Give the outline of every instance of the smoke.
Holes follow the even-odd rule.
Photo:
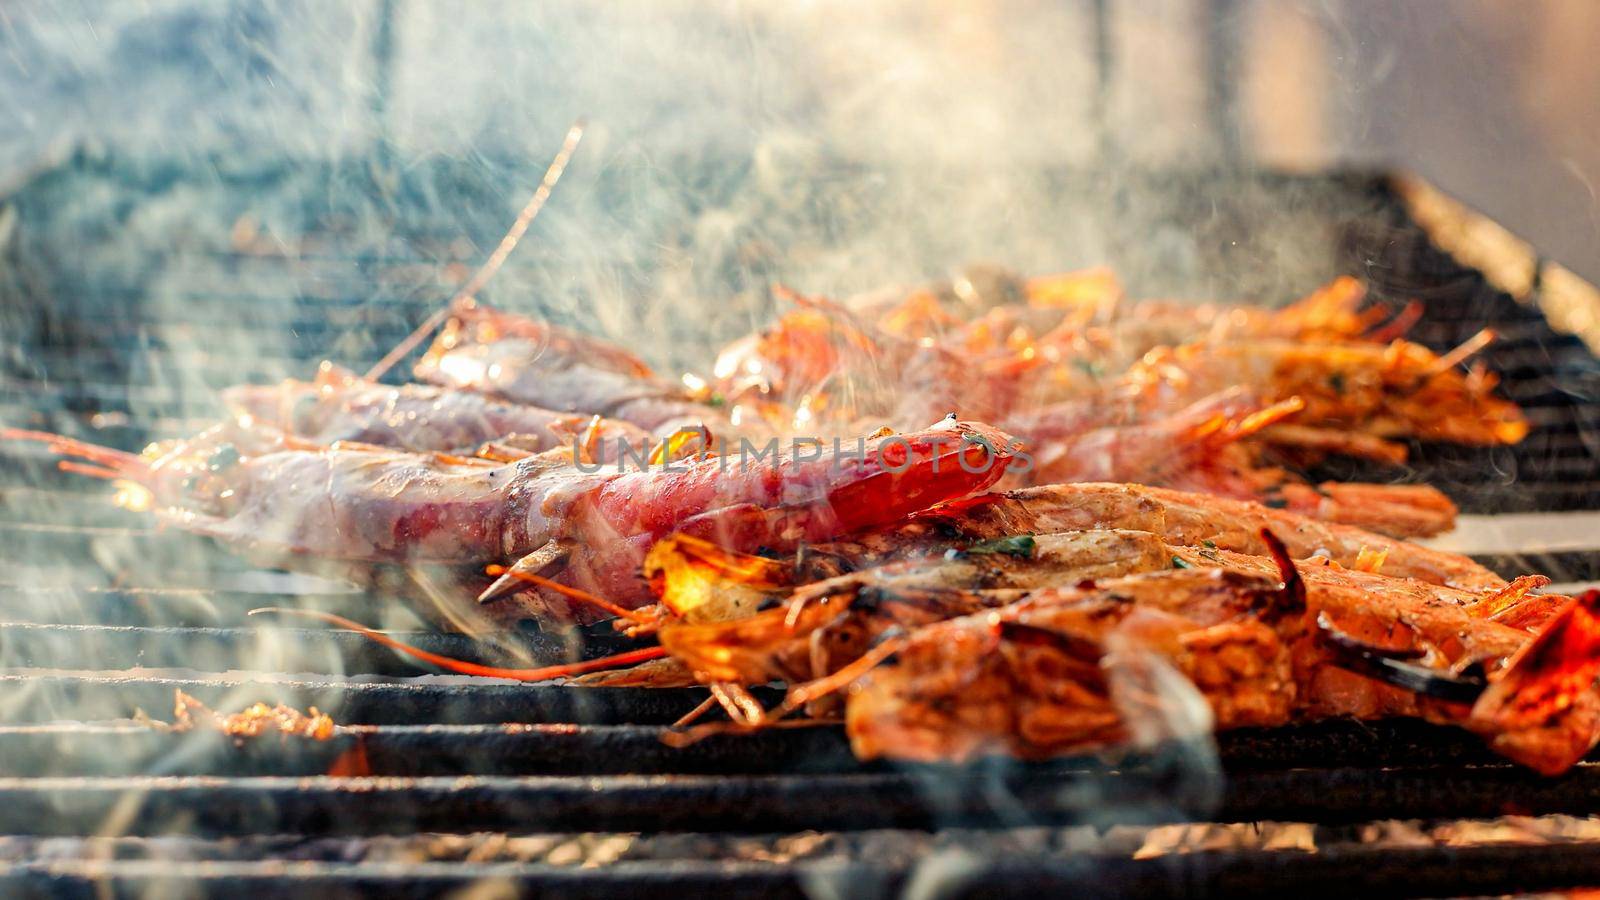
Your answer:
[[[220,413],[216,392],[232,383],[308,376],[323,357],[360,371],[440,304],[486,256],[523,204],[572,119],[588,117],[592,128],[551,201],[482,299],[617,340],[668,372],[709,369],[714,348],[771,320],[773,282],[833,297],[936,278],[978,261],[1035,273],[1111,264],[1136,294],[1283,301],[1335,273],[1333,223],[1366,208],[1337,186],[1216,177],[1225,141],[1214,133],[1203,21],[1158,2],[1115,4],[1112,22],[1095,22],[1093,4],[916,2],[436,4],[407,0],[338,4],[293,0],[264,4],[172,0],[117,6],[37,1],[0,11],[0,89],[0,114],[19,125],[0,137],[0,159],[17,188],[0,203],[0,326],[5,329],[6,414],[135,449],[147,439],[188,435]],[[152,609],[151,622],[238,626],[242,611],[305,587],[255,589],[251,571],[200,542],[151,533],[148,519],[109,508],[97,492],[71,494],[37,457],[26,473],[43,491],[7,495],[4,513],[13,522],[62,522],[98,529],[45,547],[19,580],[49,573],[60,594],[24,594],[33,620],[97,619],[83,592],[105,607],[127,601],[123,588],[187,586],[201,592],[190,607]],[[1135,688],[1182,701],[1150,741],[1195,735],[1194,706],[1166,670],[1149,669]],[[418,624],[401,603],[367,604],[333,586],[326,605],[385,628]],[[1170,769],[1184,801],[1213,788],[1214,759],[1187,744]],[[268,672],[281,669],[280,636],[265,628],[238,661]],[[234,709],[262,698],[247,680],[217,705]],[[48,704],[58,701],[26,690],[0,704]],[[1070,803],[1103,800],[1096,785]],[[1098,80],[1108,55],[1113,84]]]
[[[1311,248],[1284,238],[1283,211],[1247,197],[1205,197],[1190,205],[1129,174],[1140,166],[1202,170],[1218,162],[1205,102],[1205,23],[1164,3],[1115,4],[1103,49],[1091,5],[1018,1],[984,6],[912,3],[475,4],[467,9],[400,0],[328,8],[299,0],[244,7],[172,0],[114,16],[41,4],[12,13],[11,75],[31,88],[10,102],[28,112],[7,156],[21,161],[68,140],[99,149],[69,164],[70,182],[22,220],[38,251],[74,254],[69,268],[110,279],[146,308],[128,326],[150,350],[200,341],[236,375],[261,378],[304,373],[302,359],[328,354],[350,364],[383,352],[382,339],[448,293],[458,267],[474,267],[514,216],[570,120],[585,115],[595,124],[555,199],[485,295],[515,310],[540,313],[620,339],[667,369],[705,368],[709,348],[768,320],[773,280],[810,293],[840,294],[937,277],[982,260],[1034,273],[1109,262],[1124,266],[1135,291],[1283,300],[1328,269]],[[204,411],[216,379],[211,372],[161,371],[146,353],[149,379],[184,396],[184,412]],[[361,314],[333,317],[329,301],[365,300]],[[1215,200],[1248,208],[1247,226],[1210,207]],[[89,283],[85,305],[104,314],[104,285]],[[1109,94],[1098,81],[1097,54],[1114,64]],[[205,319],[222,319],[221,347]]]

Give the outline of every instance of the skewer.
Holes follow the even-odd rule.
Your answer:
[[[451,299],[445,306],[436,311],[367,372],[364,377],[370,381],[378,379],[436,330],[449,314],[473,299],[500,268],[547,201],[581,140],[587,123],[581,117],[571,125],[560,149],[548,167],[539,185],[495,250],[473,276]]]
[[[1484,328],[1452,350],[1441,356],[1425,374],[1424,378],[1430,378],[1447,371],[1462,363],[1491,344],[1497,336],[1492,328]]]

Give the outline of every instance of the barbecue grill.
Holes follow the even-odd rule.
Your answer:
[[[660,730],[703,700],[701,691],[526,685],[420,674],[417,665],[349,633],[263,624],[243,616],[252,607],[295,604],[382,622],[419,647],[467,659],[538,664],[615,651],[622,644],[599,628],[575,642],[530,630],[498,632],[487,642],[421,628],[402,605],[335,581],[254,569],[194,538],[160,531],[56,471],[45,453],[8,451],[0,494],[0,886],[6,893],[427,894],[473,885],[576,895],[653,895],[665,890],[823,896],[1060,891],[1147,896],[1188,893],[1417,896],[1600,884],[1600,762],[1548,780],[1496,759],[1469,736],[1416,723],[1342,723],[1222,735],[1217,745],[1161,745],[1126,757],[956,768],[855,763],[837,729],[782,729],[667,748]],[[1376,304],[1424,303],[1413,338],[1445,350],[1487,325],[1501,334],[1485,360],[1536,426],[1525,443],[1488,449],[1418,446],[1404,471],[1331,463],[1327,475],[1376,481],[1418,479],[1442,486],[1469,515],[1600,508],[1600,361],[1572,328],[1594,315],[1592,289],[1538,259],[1416,180],[1383,175],[1143,174],[1105,190],[1061,172],[1059,196],[1090,205],[1134,291],[1293,292],[1341,271],[1369,281]],[[215,409],[209,391],[243,379],[303,375],[328,353],[359,369],[430,312],[469,256],[453,236],[417,233],[378,251],[341,230],[338,212],[310,205],[266,238],[240,218],[218,248],[214,235],[175,240],[134,268],[57,257],[55,202],[106,183],[155,194],[173,173],[82,153],[18,188],[1,206],[16,213],[6,309],[24,339],[0,379],[0,421],[79,434],[126,448],[192,429]],[[137,710],[165,719],[178,689],[224,712],[258,701],[326,710],[342,727],[330,741],[260,738],[238,744],[209,729],[171,734],[134,719]],[[1538,570],[1565,582],[1600,578],[1600,554],[1571,552],[1530,556],[1491,552],[1486,561],[1506,574]],[[1273,247],[1296,247],[1276,286],[1246,282],[1264,246],[1262,221],[1273,223]],[[1196,237],[1181,266],[1141,238],[1153,218]],[[248,194],[283,175],[221,170],[224,188]],[[552,262],[536,242],[504,275],[512,282]],[[286,285],[291,301],[231,293],[235,282]],[[1122,192],[1167,198],[1162,209],[1129,211]],[[461,197],[488,196],[472,172],[458,174]],[[352,176],[298,171],[301,187]],[[227,349],[248,342],[259,349],[242,363]]]

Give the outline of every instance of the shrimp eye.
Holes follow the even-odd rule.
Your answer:
[[[211,472],[219,472],[237,465],[240,461],[240,455],[236,447],[231,443],[222,445],[215,450],[208,459],[206,469]]]

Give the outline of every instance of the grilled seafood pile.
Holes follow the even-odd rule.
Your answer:
[[[763,415],[777,428],[851,427],[863,394],[883,399],[870,413],[889,423],[924,420],[934,408],[951,407],[1004,428],[1027,442],[1039,463],[1028,475],[1034,483],[1106,480],[1160,484],[1264,502],[1403,536],[1427,536],[1451,528],[1455,508],[1442,494],[1424,486],[1306,484],[1295,466],[1335,453],[1403,463],[1408,439],[1483,445],[1516,443],[1528,432],[1519,409],[1494,395],[1495,377],[1480,366],[1463,373],[1457,369],[1494,337],[1487,331],[1442,357],[1400,337],[1416,315],[1411,307],[1385,322],[1382,307],[1361,308],[1365,291],[1355,279],[1341,278],[1280,311],[1126,301],[1114,276],[1103,269],[1028,280],[995,273],[957,279],[947,288],[882,293],[841,303],[783,292],[794,309],[769,328],[729,346],[717,360],[714,384],[735,410]]]
[[[722,578],[773,598],[729,618],[709,621],[695,599],[705,588],[687,573],[665,591],[668,610],[655,626],[670,659],[587,678],[608,685],[708,683],[732,722],[699,726],[698,733],[761,728],[802,709],[821,716],[843,714],[857,755],[925,761],[965,760],[991,752],[1038,758],[1117,746],[1130,738],[1130,722],[1162,717],[1132,710],[1117,684],[1131,667],[1170,666],[1195,693],[1139,698],[1141,704],[1197,701],[1218,728],[1276,725],[1332,717],[1419,717],[1480,733],[1499,753],[1544,772],[1559,773],[1584,756],[1600,736],[1600,697],[1592,683],[1600,665],[1600,634],[1595,629],[1600,593],[1573,599],[1536,592],[1546,581],[1536,576],[1465,590],[1382,572],[1388,560],[1363,552],[1347,567],[1325,555],[1294,561],[1287,546],[1265,528],[1255,538],[1267,557],[1227,550],[1208,537],[1188,547],[1148,531],[1098,530],[956,544],[966,549],[926,553],[794,588],[781,589],[782,571],[740,581],[753,567],[744,560],[718,560],[698,577]],[[775,680],[792,685],[781,708],[764,711],[743,688]],[[697,546],[672,552],[703,559],[718,552]],[[694,739],[694,728],[673,739]]]
[[[939,288],[889,291],[841,302],[782,293],[792,308],[775,325],[724,350],[709,379],[673,383],[622,348],[466,299],[454,304],[408,386],[390,386],[325,364],[312,381],[227,390],[228,417],[204,433],[130,454],[47,433],[7,430],[4,437],[45,442],[72,472],[117,481],[127,504],[272,565],[345,571],[471,572],[461,601],[555,629],[608,618],[640,646],[614,657],[519,671],[462,663],[412,649],[352,621],[323,616],[441,667],[468,674],[608,686],[708,686],[711,699],[669,732],[668,741],[841,717],[859,756],[931,761],[1000,753],[1033,759],[1145,741],[1166,703],[1204,710],[1211,727],[1268,726],[1328,717],[1411,716],[1470,730],[1507,757],[1552,774],[1574,764],[1600,739],[1600,595],[1554,596],[1537,574],[1507,580],[1469,559],[1406,541],[1452,527],[1455,505],[1427,485],[1311,484],[1298,471],[1329,453],[1403,462],[1411,440],[1493,445],[1520,441],[1528,427],[1482,366],[1461,369],[1491,334],[1440,356],[1402,337],[1417,310],[1367,308],[1360,283],[1343,278],[1280,310],[1127,300],[1109,271],[1030,279],[981,272]],[[782,704],[767,710],[748,689],[778,681],[789,687]]]

